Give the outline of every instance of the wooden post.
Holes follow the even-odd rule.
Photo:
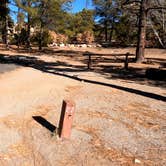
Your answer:
[[[128,69],[128,59],[129,53],[127,51],[124,64],[124,67],[127,71]]]
[[[74,115],[75,107],[75,103],[71,101],[65,101],[64,99],[62,106],[61,114],[59,124],[59,130],[58,130],[60,138],[65,139],[69,139],[71,134],[72,124]]]

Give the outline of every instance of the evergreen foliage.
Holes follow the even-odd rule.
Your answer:
[[[9,1],[7,0],[2,0],[0,4],[0,25],[1,35],[3,43],[5,43],[7,48],[8,48],[8,23],[12,22],[11,21],[9,14],[9,10],[8,5]]]
[[[111,46],[132,46],[138,44],[139,38],[136,36],[140,35],[141,19],[141,14],[142,10],[140,5],[144,3],[144,24],[145,22],[144,31],[144,35],[146,39],[144,42],[147,47],[160,47],[164,48],[166,44],[166,2],[163,0],[137,0],[139,1],[131,0],[92,0],[94,6],[94,10],[83,9],[82,11],[74,14],[70,13],[72,2],[72,0],[13,0],[9,2],[8,0],[2,0],[0,4],[0,31],[3,41],[8,45],[9,34],[8,33],[9,29],[13,26],[8,6],[8,3],[15,3],[18,9],[17,16],[17,25],[15,25],[15,33],[14,42],[18,45],[26,45],[27,48],[30,48],[31,44],[38,44],[40,50],[49,43],[51,43],[50,32],[54,32],[58,37],[57,42],[80,43],[91,43],[95,41],[99,43],[104,43]],[[60,38],[64,38],[65,35],[65,40],[61,40]],[[31,32],[32,28],[35,32]]]

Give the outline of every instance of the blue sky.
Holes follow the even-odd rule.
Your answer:
[[[86,6],[86,0],[74,0],[73,3],[73,5],[71,6],[73,6],[71,11],[72,13],[76,13],[87,7],[89,9],[93,9],[92,2],[92,0],[88,0],[88,4]],[[10,8],[12,12],[11,11],[11,15],[14,20],[15,23],[16,21],[16,14],[13,12],[17,12],[17,8],[12,5],[9,5]],[[11,1],[12,3],[12,0]]]
[[[73,5],[72,13],[75,13],[80,11],[84,8],[86,7],[86,0],[74,0]],[[92,0],[88,0],[88,4],[87,5],[88,9],[92,9],[93,8],[92,4]]]

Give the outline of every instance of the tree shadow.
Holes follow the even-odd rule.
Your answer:
[[[131,88],[120,86],[114,84],[110,84],[97,81],[90,80],[77,77],[78,76],[72,76],[65,74],[55,72],[46,70],[46,72],[44,69],[44,73],[45,72],[58,75],[61,76],[62,76],[73,79],[79,81],[83,82],[81,81],[83,81],[88,83],[100,85],[109,87],[114,88],[128,92],[136,94],[142,96],[158,100],[165,101],[166,101],[166,97],[164,96],[153,93],[147,92],[144,91]]]
[[[87,70],[86,67],[87,66],[79,65],[73,65],[63,62],[59,61],[53,62],[46,62],[37,58],[32,56],[28,56],[20,55],[12,56],[8,55],[0,54],[0,62],[6,64],[14,64],[23,66],[28,67],[32,67],[39,70],[53,70],[67,72],[82,72]],[[60,68],[61,67],[63,68]]]
[[[40,51],[38,48],[32,48],[29,50],[26,48],[22,47],[18,48],[14,47],[10,47],[10,50],[12,50],[16,52],[17,53],[29,53],[34,54],[38,56],[41,56],[43,54],[47,54],[49,56],[63,56],[61,55],[69,56],[73,57],[73,56],[84,53],[86,51],[73,50],[69,50],[65,49],[67,50],[56,48],[51,49],[53,48],[43,47],[42,51],[41,49]],[[2,51],[6,50],[5,49],[5,48],[3,49],[0,47],[0,51],[2,49]]]
[[[132,82],[144,85],[153,86],[164,87],[165,89],[166,85],[166,79],[165,74],[161,74],[163,75],[159,77],[155,77],[156,79],[151,78],[153,77],[148,77],[147,73],[148,67],[149,69],[148,65],[143,67],[135,67],[134,65],[135,59],[131,53],[129,58],[128,56],[128,62],[130,65],[126,70],[125,65],[125,60],[126,54],[109,54],[111,55],[105,54],[96,54],[89,52],[84,54],[87,54],[85,55],[91,54],[91,70],[93,70],[93,72],[99,73],[104,77],[108,79],[121,79],[127,82]],[[162,59],[156,58],[152,58],[152,62],[153,60],[155,65],[156,63],[164,68],[166,62]],[[158,73],[166,73],[166,70],[164,69],[160,69],[159,68]],[[87,58],[82,61],[86,64],[88,60]],[[149,60],[147,57],[147,65]],[[132,67],[131,65],[132,63]]]
[[[70,78],[75,80],[87,82],[87,83],[98,84],[100,85],[114,88],[128,92],[143,96],[158,100],[166,101],[166,97],[157,94],[131,88],[121,86],[112,84],[109,84],[101,82],[85,79],[79,78],[79,77],[68,74],[65,73],[70,72],[84,72],[88,71],[86,65],[72,65],[65,62],[55,61],[57,62],[46,62],[35,57],[19,55],[13,56],[8,55],[0,54],[0,61],[3,63],[13,63],[19,65],[33,68],[44,72],[62,76]],[[141,78],[144,82],[145,80],[145,72],[144,72],[140,69],[132,68],[128,70],[124,70],[123,68],[112,67],[109,65],[103,66],[98,64],[98,68],[94,67],[94,72],[100,73],[107,78],[109,78],[110,77],[104,74],[109,73],[113,75],[110,79],[119,79],[128,80],[126,81],[133,80],[135,83],[136,81],[140,82]]]
[[[52,124],[42,117],[40,116],[32,116],[33,119],[41,125],[50,131],[51,132],[53,132],[58,128]]]
[[[166,68],[166,60],[164,60],[161,58],[147,58],[147,61],[144,63],[149,64],[155,65],[156,64],[160,65],[160,67],[165,68]]]
[[[109,66],[103,66],[101,70],[99,71],[98,72],[104,75],[105,78],[110,79],[121,79],[127,82],[133,82],[138,84],[151,86],[160,87],[166,88],[166,77],[163,75],[166,75],[166,71],[158,69],[158,73],[165,73],[161,75],[163,76],[158,76],[152,75],[154,76],[150,77],[147,75],[148,68],[142,68],[130,67],[126,70],[120,66],[119,67]],[[111,77],[110,75],[111,72]]]

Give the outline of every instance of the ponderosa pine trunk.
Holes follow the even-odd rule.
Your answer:
[[[5,11],[6,9],[5,14],[6,12],[4,19],[4,43],[6,47],[7,50],[9,48],[8,35],[8,11],[7,13],[8,7],[8,2],[9,1],[5,0],[4,4],[5,6]]]
[[[112,41],[114,29],[114,24],[113,22],[112,25],[110,32],[109,42],[111,43]],[[114,20],[112,21],[114,22]]]
[[[104,26],[105,32],[105,42],[109,41],[108,40],[108,31],[107,22],[106,20],[104,25],[105,27]]]
[[[42,46],[43,32],[43,23],[41,21],[40,29],[40,33],[39,36],[40,34],[39,39],[39,50],[41,51],[42,50]]]
[[[138,39],[136,53],[136,62],[138,62],[139,63],[144,61],[145,44],[146,40],[146,33],[147,17],[147,0],[143,0],[141,1],[140,12],[139,20],[138,33]]]
[[[5,32],[4,39],[5,41],[4,40],[6,47],[6,49],[9,49],[8,34],[8,16],[6,16],[5,19]]]
[[[30,37],[31,33],[30,35],[31,31],[30,33],[31,27],[31,17],[30,13],[28,13],[28,17],[27,20],[28,18],[27,22],[28,21],[27,25],[28,23],[27,28],[27,47],[29,51],[31,49],[30,42]],[[31,1],[28,1],[28,5],[27,3],[28,7],[31,7]]]
[[[27,25],[28,23],[27,28],[27,47],[29,51],[30,49],[30,27],[31,29],[30,22],[30,15],[28,13],[28,21]]]

